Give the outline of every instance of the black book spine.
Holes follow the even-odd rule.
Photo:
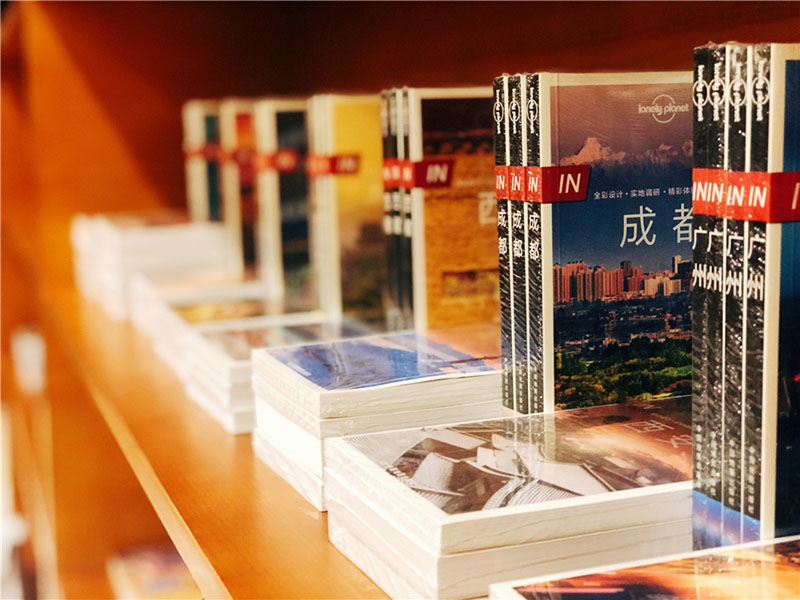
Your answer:
[[[391,101],[392,91],[382,91],[381,96],[381,120],[383,147],[384,171],[384,181],[383,204],[384,211],[383,226],[384,233],[387,238],[387,272],[388,280],[387,285],[386,322],[388,330],[397,329],[399,312],[398,267],[398,248],[397,239],[394,233],[392,196],[393,192],[392,186],[388,183],[392,176],[392,169],[391,160],[396,157],[396,132],[395,113],[392,109]]]
[[[746,269],[744,237],[744,220],[726,218],[724,301],[724,381],[723,396],[725,444],[723,454],[722,498],[726,510],[723,516],[724,543],[741,543],[742,432],[743,398],[744,285]],[[725,137],[726,149],[725,156],[726,168],[731,171],[743,171],[745,167],[746,117],[746,49],[739,44],[728,44],[726,55],[726,100],[725,117],[727,128]]]
[[[495,124],[494,134],[495,164],[497,168],[497,208],[498,230],[499,286],[501,313],[500,323],[501,327],[501,363],[502,399],[505,407],[514,409],[513,344],[513,318],[510,278],[511,260],[509,244],[509,202],[504,192],[508,152],[506,115],[507,111],[506,90],[508,85],[507,76],[494,78],[493,87],[494,104],[493,108]]]
[[[707,249],[710,217],[703,214],[693,214],[692,335],[692,372],[693,477],[696,500],[694,507],[695,518],[694,547],[698,549],[708,546],[705,527],[708,504],[704,499],[710,496],[706,485],[709,478],[708,444],[710,440],[707,401],[708,377],[706,355],[708,330],[706,285],[709,265]],[[709,102],[709,92],[711,53],[709,46],[694,49],[693,127],[694,167],[701,169],[708,168],[710,107]]]
[[[414,323],[413,314],[413,283],[412,242],[413,228],[412,197],[410,188],[403,188],[400,197],[400,261],[401,269],[400,274],[401,308],[405,328],[412,328]],[[403,89],[400,96],[400,113],[403,125],[402,130],[402,137],[399,141],[403,159],[408,160],[409,156],[409,102],[407,89]]]
[[[510,209],[511,277],[512,303],[514,316],[513,321],[514,383],[515,411],[527,414],[530,410],[528,394],[527,343],[527,255],[526,251],[527,241],[526,229],[527,209],[524,197],[523,107],[524,75],[516,75],[508,78],[509,200]]]
[[[763,393],[764,347],[764,325],[767,227],[764,222],[751,221],[746,223],[745,238],[747,253],[745,349],[746,355],[745,381],[744,448],[745,470],[743,476],[742,503],[743,513],[748,525],[761,520],[761,483],[763,475],[762,444],[763,434],[762,430],[764,403]],[[747,65],[749,94],[747,109],[750,133],[748,142],[750,146],[748,171],[767,171],[769,126],[770,45],[755,45],[748,49]],[[745,525],[743,534],[746,541],[759,539],[761,531]]]
[[[527,258],[528,262],[527,277],[527,341],[528,393],[530,412],[539,413],[544,411],[543,353],[542,268],[541,203],[527,201]],[[528,167],[540,167],[539,81],[538,74],[526,74],[526,94],[524,110],[526,141],[526,163]],[[526,177],[526,186],[532,179]],[[526,188],[526,197],[530,196]]]

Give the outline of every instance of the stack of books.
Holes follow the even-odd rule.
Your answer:
[[[697,548],[752,541],[800,532],[800,417],[800,209],[800,108],[800,44],[711,44],[695,50],[694,116],[695,160],[693,199],[694,221],[693,315],[694,403],[693,407],[696,505],[694,520]]]
[[[71,235],[73,246],[74,265],[78,287],[84,295],[98,301],[113,319],[123,321],[129,317],[129,280],[132,274],[139,272],[147,274],[156,279],[174,277],[187,271],[224,269],[227,262],[224,231],[221,225],[208,222],[190,222],[185,213],[177,211],[162,211],[153,213],[111,214],[88,216],[78,215],[73,222]]]
[[[324,510],[323,487],[323,470],[326,460],[322,442],[329,437],[500,416],[502,409],[498,393],[499,379],[498,365],[499,347],[495,326],[433,331],[425,334],[398,332],[316,344],[253,350],[253,381],[256,403],[256,426],[252,436],[256,453],[319,510]]]
[[[136,547],[124,550],[109,557],[106,564],[106,572],[115,598],[122,600],[179,600],[200,599],[202,596],[189,571],[175,548],[171,544]]]
[[[384,230],[387,240],[388,284],[386,288],[386,321],[389,329],[414,328],[419,331],[477,323],[499,322],[498,280],[496,242],[496,216],[494,194],[492,97],[490,87],[465,88],[408,88],[387,90],[382,93],[384,146]]]
[[[358,325],[328,324],[319,322],[320,315],[312,313],[296,313],[271,317],[245,319],[238,325],[217,328],[210,325],[195,328],[183,338],[186,365],[183,375],[187,395],[232,433],[244,433],[252,430],[255,423],[255,405],[252,380],[251,354],[254,349],[304,344],[325,340],[341,339],[366,334],[366,328]]]
[[[542,414],[327,440],[325,491],[330,541],[392,597],[437,598],[471,598],[485,594],[488,584],[504,579],[600,565],[691,550],[691,465],[690,400],[625,405],[611,405]]]
[[[736,598],[742,600],[794,600],[800,596],[800,537],[796,536],[720,549],[700,551],[681,556],[669,556],[657,563],[640,562],[614,565],[600,572],[582,571],[527,578],[516,581],[491,585],[489,597],[494,600],[582,600],[590,598],[597,600],[635,600],[703,598]]]

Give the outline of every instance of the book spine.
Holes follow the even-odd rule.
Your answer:
[[[394,222],[396,214],[393,198],[397,193],[393,180],[393,161],[396,157],[396,107],[393,90],[381,92],[381,122],[383,139],[384,179],[383,206],[384,210],[383,229],[387,239],[387,282],[386,323],[389,330],[398,329],[399,313],[399,275],[398,271],[399,241],[395,233]]]
[[[697,550],[708,546],[706,530],[709,492],[707,485],[710,470],[708,450],[711,425],[708,421],[708,377],[706,357],[708,330],[706,281],[709,267],[709,258],[707,250],[710,217],[703,214],[693,214],[693,258],[692,295],[692,396],[693,462],[695,501],[693,510],[694,532],[694,546]],[[705,46],[694,49],[693,120],[693,147],[695,168],[709,168],[709,124],[711,113],[708,94],[710,79],[711,49]]]
[[[496,175],[499,271],[499,288],[501,311],[500,319],[501,331],[501,365],[502,399],[505,407],[514,409],[513,346],[513,321],[510,272],[511,268],[511,260],[509,244],[509,203],[506,193],[508,144],[507,143],[507,122],[506,117],[507,109],[506,92],[508,85],[507,76],[494,78],[493,87],[494,104],[493,108],[495,124],[494,137]]]
[[[510,270],[513,313],[514,393],[516,412],[528,413],[530,409],[528,394],[527,359],[527,252],[527,207],[524,201],[524,164],[523,109],[524,75],[516,75],[508,78],[508,118],[509,186],[511,270]]]
[[[401,309],[403,316],[404,328],[412,328],[414,323],[413,308],[413,279],[412,246],[413,222],[411,188],[402,188],[400,196],[400,212],[401,216],[400,223],[401,228],[400,235],[400,275]],[[409,141],[409,103],[408,90],[404,88],[401,92],[400,101],[399,120],[402,124],[402,137],[398,129],[399,148],[402,153],[402,158],[408,160],[410,148]]]
[[[772,226],[780,228],[780,287],[769,284],[767,294],[773,294],[780,290],[779,303],[777,391],[778,396],[775,402],[777,435],[774,500],[775,526],[772,535],[778,537],[800,532],[800,421],[800,321],[800,223],[796,220]],[[781,134],[783,141],[782,170],[789,172],[800,172],[800,44],[782,45],[782,55],[773,58],[773,83],[779,70],[782,82],[774,87],[784,92],[773,97],[773,102],[783,102],[783,121]],[[800,185],[796,184],[793,200],[800,198]]]
[[[751,221],[746,224],[745,241],[747,254],[745,350],[745,381],[744,444],[745,472],[742,494],[743,524],[742,537],[747,541],[760,539],[761,503],[761,490],[764,464],[762,452],[764,405],[763,387],[764,381],[764,337],[766,254],[767,225],[762,222]],[[749,121],[749,151],[746,158],[746,170],[763,172],[767,170],[769,133],[769,106],[768,95],[770,68],[770,49],[767,44],[748,47],[747,66],[749,93],[746,117]]]
[[[543,347],[542,282],[542,256],[541,205],[536,202],[526,202],[527,212],[526,226],[527,232],[527,284],[526,288],[527,316],[527,358],[529,413],[539,413],[544,411],[543,386]],[[526,74],[526,94],[524,110],[525,116],[525,160],[528,167],[540,167],[539,83],[538,74]],[[528,182],[533,180],[526,177],[526,199],[529,199]]]
[[[744,248],[744,220],[726,218],[725,263],[723,300],[724,328],[723,332],[724,364],[724,384],[723,391],[724,431],[722,494],[724,509],[722,528],[724,544],[741,543],[741,503],[743,379],[744,301],[743,290],[746,270]],[[744,48],[737,44],[728,44],[726,49],[725,168],[732,171],[743,171],[745,166],[746,116],[745,96],[746,88],[746,53]]]
[[[205,155],[206,167],[207,189],[208,216],[209,220],[217,222],[222,221],[220,191],[220,169],[218,152],[219,144],[219,123],[218,114],[214,113],[205,113],[203,117],[205,136],[205,146],[208,150]]]

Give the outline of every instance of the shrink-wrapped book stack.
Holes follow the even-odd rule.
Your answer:
[[[437,598],[471,598],[485,594],[488,584],[501,580],[687,551],[691,548],[691,450],[688,400],[605,406],[561,412],[356,436],[327,441],[325,490],[330,540],[392,597]]]
[[[122,321],[129,317],[129,280],[134,273],[142,272],[156,279],[173,277],[188,271],[211,269],[224,269],[227,264],[224,233],[221,225],[208,222],[189,222],[185,214],[177,211],[163,211],[150,213],[84,216],[78,215],[73,222],[71,232],[77,285],[83,294],[98,301],[113,319]]]
[[[330,437],[500,416],[502,409],[498,393],[499,374],[496,368],[499,350],[495,326],[491,325],[434,331],[423,334],[404,332],[368,336],[339,341],[253,351],[253,384],[256,401],[256,425],[253,435],[253,444],[258,455],[318,509],[323,510],[323,470],[326,459],[323,450],[323,439]]]

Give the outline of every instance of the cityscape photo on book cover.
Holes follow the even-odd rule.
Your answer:
[[[556,86],[551,91],[554,165],[592,165],[586,201],[553,203],[553,286],[556,406],[571,407],[691,394],[691,357],[690,287],[692,242],[691,205],[692,132],[689,85],[676,83],[649,83],[645,84]]]

